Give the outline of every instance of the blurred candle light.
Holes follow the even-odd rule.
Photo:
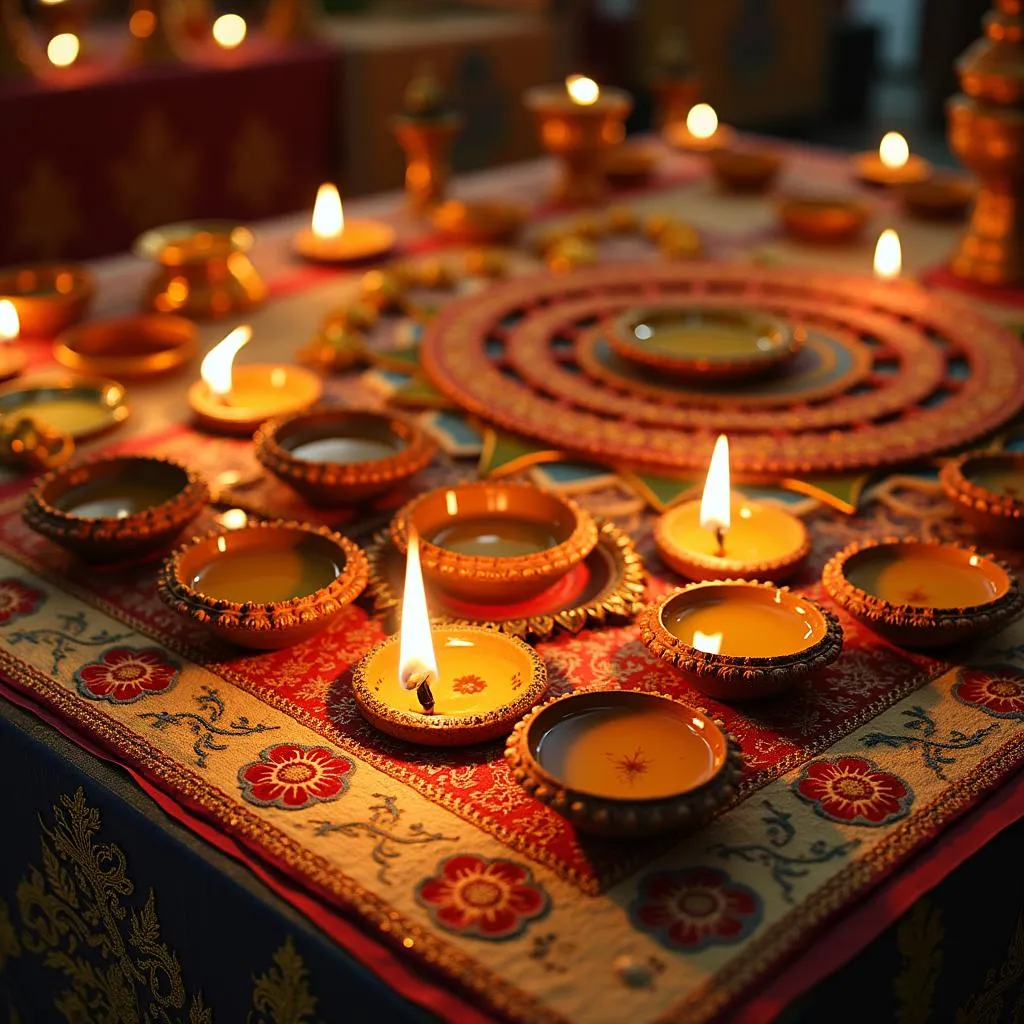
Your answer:
[[[342,204],[338,190],[334,184],[329,182],[321,185],[318,190],[312,216],[311,226],[313,234],[322,239],[339,237],[344,231],[344,217]]]
[[[237,14],[231,13],[222,15],[215,20],[212,27],[212,34],[215,41],[226,50],[236,49],[244,40],[247,32],[247,26],[245,20]]]
[[[893,280],[900,276],[902,265],[901,244],[897,232],[891,228],[887,228],[879,236],[874,253],[873,268],[876,277],[881,280]]]
[[[582,75],[575,74],[566,77],[566,90],[574,103],[581,106],[590,106],[596,103],[600,96],[600,88],[594,80]]]
[[[74,63],[78,57],[80,50],[80,42],[78,36],[69,32],[63,32],[52,37],[47,46],[47,57],[53,65],[60,68],[68,67]]]
[[[0,299],[0,342],[7,342],[15,340],[20,332],[20,320],[15,306],[9,299]]]
[[[686,122],[687,131],[695,138],[703,141],[710,138],[718,131],[719,120],[716,112],[712,106],[706,103],[699,103],[692,107],[687,115]]]
[[[879,147],[879,159],[884,166],[891,169],[899,168],[906,165],[910,156],[909,146],[904,136],[898,132],[890,131],[882,137]]]

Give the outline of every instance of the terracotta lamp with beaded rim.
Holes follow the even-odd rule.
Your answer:
[[[1016,548],[1024,547],[1024,452],[970,452],[951,460],[944,465],[940,473],[940,480],[947,496],[962,517],[976,530],[995,544]]]

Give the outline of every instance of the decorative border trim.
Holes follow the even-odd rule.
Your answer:
[[[966,517],[996,533],[1012,538],[1018,543],[1024,540],[1024,499],[1018,499],[1008,495],[999,495],[972,481],[965,472],[967,465],[975,460],[991,459],[1004,461],[1024,478],[1024,452],[976,451],[966,453],[947,462],[942,468],[939,478],[948,498],[957,505]]]

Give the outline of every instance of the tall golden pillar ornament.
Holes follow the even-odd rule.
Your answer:
[[[132,65],[170,63],[178,62],[182,59],[175,33],[175,21],[180,12],[179,3],[174,0],[133,0],[129,22],[131,38],[127,53],[126,62]]]
[[[983,21],[984,35],[966,50],[954,65],[963,90],[947,103],[948,139],[955,156],[979,177],[979,190],[970,221],[952,256],[949,267],[957,276],[990,286],[1011,287],[1024,285],[1024,0],[997,0]]]
[[[263,27],[266,36],[282,41],[297,41],[315,38],[318,34],[319,23],[323,12],[318,0],[271,0],[266,13]]]
[[[667,124],[684,123],[689,111],[699,99],[699,81],[695,73],[689,49],[681,32],[678,28],[666,33],[655,54],[649,81],[656,103],[655,121],[658,128],[663,130]]]
[[[21,13],[18,0],[0,0],[0,80],[32,77],[42,66],[42,54],[31,33],[29,25]]]

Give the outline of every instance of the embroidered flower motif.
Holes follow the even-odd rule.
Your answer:
[[[994,717],[1003,718],[1024,719],[1024,676],[1019,669],[1003,664],[994,664],[978,669],[962,669],[958,681],[952,688],[953,695],[959,701]]]
[[[30,586],[15,578],[7,578],[0,581],[0,624],[4,624],[14,619],[31,614],[38,610],[45,600],[46,596],[42,591]]]
[[[452,685],[453,690],[459,693],[466,694],[478,693],[486,689],[487,683],[483,678],[475,675],[466,675],[455,679]]]
[[[543,888],[534,881],[528,868],[512,861],[459,854],[441,861],[437,875],[420,882],[416,892],[416,900],[428,910],[434,924],[458,935],[489,940],[506,940],[520,935],[530,922],[544,916],[550,908],[550,900]]]
[[[257,761],[243,765],[238,774],[243,798],[259,806],[272,806],[287,810],[298,810],[317,803],[334,801],[347,791],[349,777],[356,767],[351,760],[324,747],[310,747],[298,744],[278,744],[262,750]]]
[[[873,762],[865,758],[853,757],[841,757],[834,760],[821,760],[806,766],[801,775],[792,786],[797,796],[811,804],[820,816],[839,822],[877,827],[900,819],[908,815],[913,799],[913,792],[909,785],[896,775],[882,770]]]
[[[763,908],[760,897],[746,885],[733,881],[726,871],[708,867],[694,867],[648,875],[640,881],[637,894],[629,909],[630,920],[636,928],[651,934],[668,949],[692,953],[717,945],[735,944],[750,935],[761,921]]]
[[[119,704],[132,703],[148,695],[166,692],[176,684],[181,665],[170,659],[161,649],[120,647],[106,650],[98,660],[87,664],[78,669],[74,676],[78,692],[84,697]]]

